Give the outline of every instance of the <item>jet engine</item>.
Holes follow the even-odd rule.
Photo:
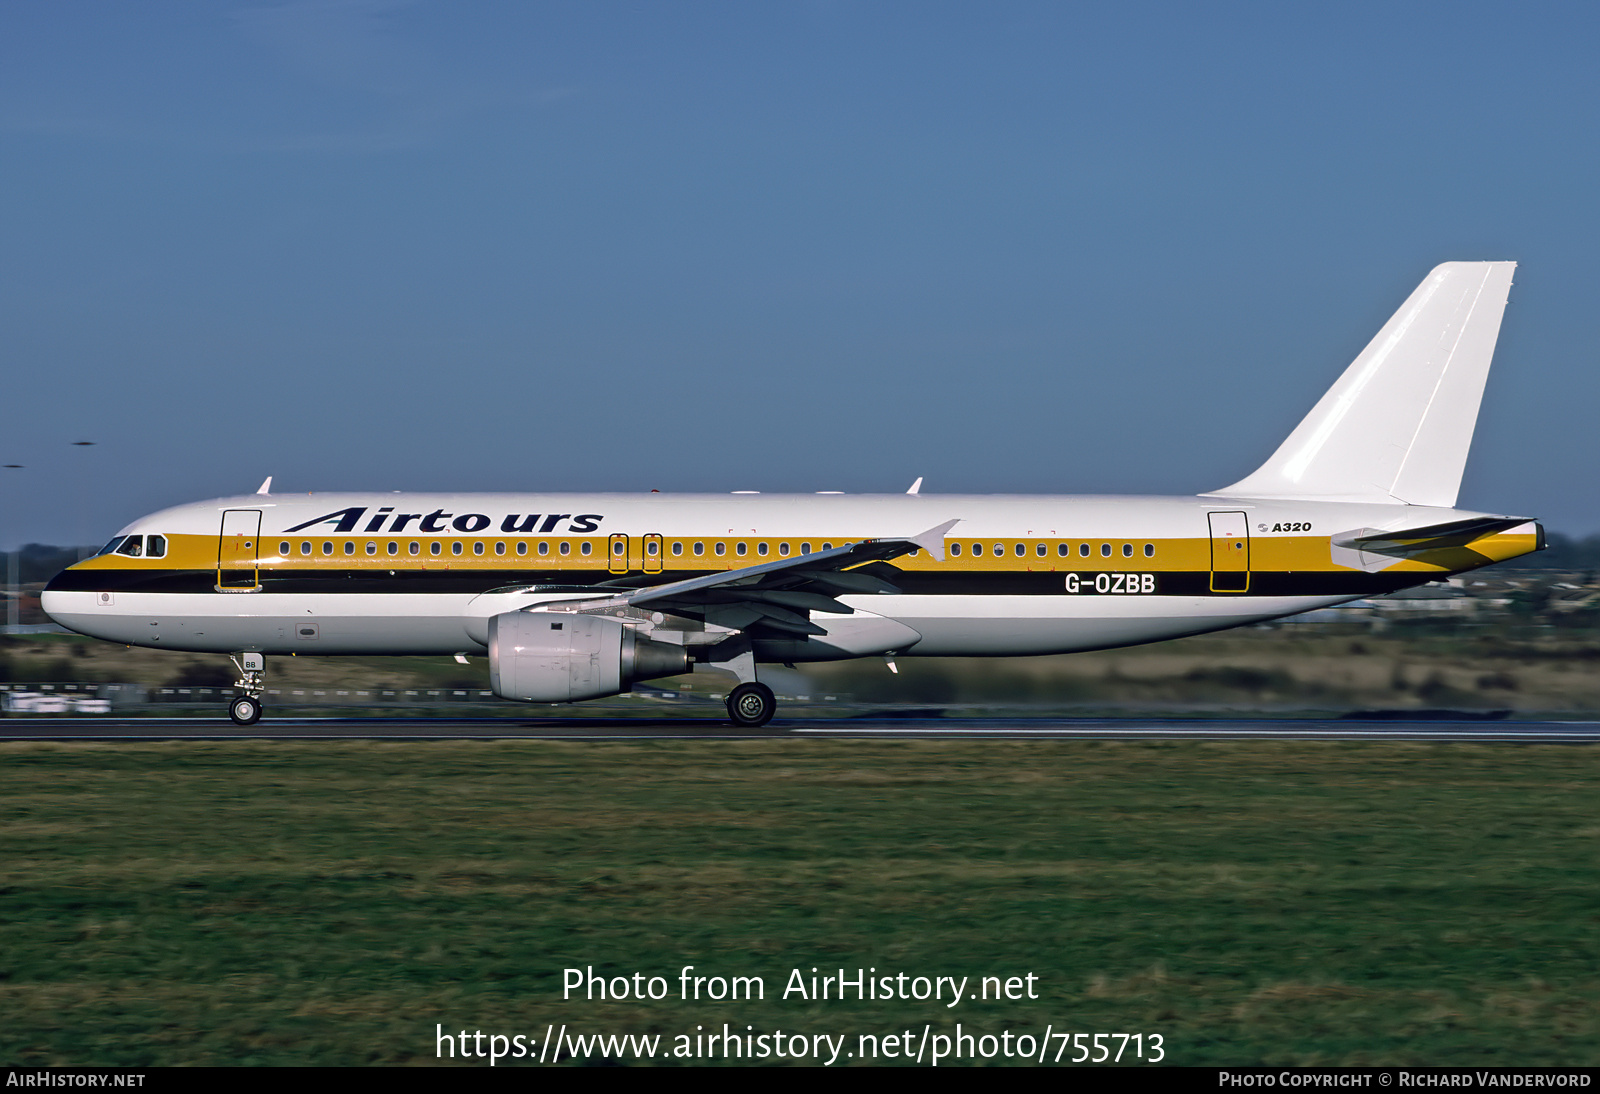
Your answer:
[[[612,695],[628,690],[635,681],[671,676],[691,670],[687,647],[655,641],[635,634],[635,630],[611,619],[566,613],[512,611],[492,616],[487,626],[492,691],[501,698],[531,702],[565,703]]]

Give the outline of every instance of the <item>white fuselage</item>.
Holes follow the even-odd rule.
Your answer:
[[[233,497],[172,508],[133,522],[119,536],[161,537],[162,556],[104,554],[60,574],[43,596],[50,617],[78,633],[132,645],[192,651],[322,654],[430,654],[485,651],[488,617],[529,605],[600,594],[620,583],[648,584],[751,565],[857,540],[905,537],[952,519],[942,561],[920,552],[882,571],[901,592],[841,596],[854,615],[812,615],[839,640],[816,657],[891,651],[908,656],[1049,654],[1137,644],[1281,617],[1446,576],[1440,567],[1403,563],[1374,574],[1332,562],[1329,539],[1349,531],[1440,524],[1476,514],[1420,506],[1210,497],[875,495],[728,495],[318,494]],[[672,620],[641,619],[639,626],[673,628]]]

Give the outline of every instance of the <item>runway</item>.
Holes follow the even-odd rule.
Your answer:
[[[1600,722],[1421,719],[1198,719],[1015,717],[933,717],[868,715],[848,718],[778,720],[761,729],[744,730],[714,718],[635,719],[525,718],[268,718],[247,728],[221,718],[8,718],[0,721],[0,741],[419,740],[641,741],[662,740],[928,740],[951,739],[1042,740],[1248,740],[1381,741],[1600,744]]]

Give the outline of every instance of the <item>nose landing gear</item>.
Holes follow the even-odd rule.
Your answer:
[[[263,712],[261,698],[265,690],[265,677],[264,654],[255,652],[244,652],[230,658],[241,675],[234,686],[244,693],[233,700],[229,708],[229,716],[235,724],[244,726],[253,724],[259,720]]]

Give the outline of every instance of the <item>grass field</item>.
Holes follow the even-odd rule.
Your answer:
[[[856,1035],[902,1031],[1106,1031],[1160,1033],[1171,1064],[1600,1064],[1600,751],[1571,747],[1300,743],[895,742],[761,741],[744,743],[354,743],[16,744],[0,747],[0,1062],[8,1064],[358,1064],[432,1062],[436,1027],[537,1036],[551,1023],[584,1033],[695,1033],[696,1026]],[[931,976],[1037,976],[1039,999],[1004,1002],[813,1002],[778,999],[792,968]],[[674,995],[659,1002],[561,1000],[562,969],[591,966],[605,974],[663,975]],[[677,1000],[678,969],[692,963],[702,975],[765,977],[763,1002]]]

